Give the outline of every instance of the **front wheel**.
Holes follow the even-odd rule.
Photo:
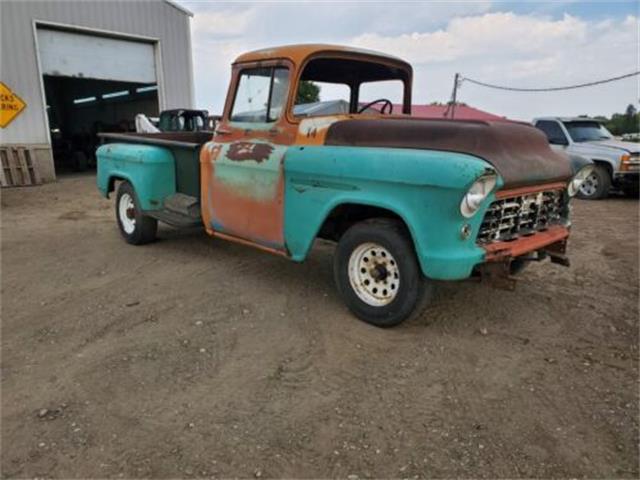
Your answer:
[[[585,180],[580,187],[577,193],[577,197],[581,199],[592,200],[602,199],[607,197],[611,186],[611,176],[607,168],[602,165],[596,165],[590,175]]]
[[[125,181],[119,185],[116,198],[116,217],[120,232],[126,242],[135,245],[139,245],[151,242],[156,239],[157,227],[157,220],[143,214],[133,187],[129,182]]]
[[[338,290],[348,308],[358,317],[366,322],[379,327],[389,327],[397,325],[409,317],[425,297],[428,286],[427,280],[423,278],[411,241],[405,230],[399,222],[386,219],[375,219],[358,223],[348,229],[338,243],[334,258],[334,275]]]

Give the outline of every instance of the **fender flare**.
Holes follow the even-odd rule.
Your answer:
[[[107,188],[105,198],[109,198],[110,193],[115,191],[115,182],[119,180],[120,181],[126,181],[131,184],[135,192],[135,187],[134,183],[128,175],[124,173],[120,172],[111,172],[107,180]]]
[[[358,205],[383,209],[392,213],[398,217],[405,225],[410,236],[413,247],[421,267],[424,270],[422,263],[422,258],[418,253],[416,232],[412,226],[412,222],[407,218],[406,214],[399,209],[397,205],[393,205],[383,201],[372,201],[360,198],[356,196],[347,195],[338,197],[327,203],[322,210],[321,220],[315,228],[314,233],[301,257],[301,261],[307,257],[315,239],[318,237],[320,230],[332,212],[337,208],[344,205]]]

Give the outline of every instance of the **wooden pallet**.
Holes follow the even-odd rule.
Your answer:
[[[34,149],[23,147],[0,147],[0,161],[1,165],[0,172],[0,186],[4,187],[34,185],[42,184],[35,160]]]

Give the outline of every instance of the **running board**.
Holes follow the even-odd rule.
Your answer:
[[[176,227],[190,227],[202,225],[201,211],[199,200],[194,197],[180,193],[176,193],[165,198],[163,202],[163,209],[147,212],[147,214],[163,222]]]
[[[145,214],[169,225],[180,228],[184,228],[198,226],[204,226],[201,218],[194,219],[194,218],[170,211],[171,210],[163,210],[147,211]]]
[[[195,197],[180,193],[176,193],[165,198],[163,202],[164,210],[186,217],[189,217],[193,219],[200,219],[201,217],[200,205],[199,200]]]

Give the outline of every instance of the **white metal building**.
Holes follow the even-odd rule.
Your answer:
[[[29,148],[43,180],[48,181],[55,179],[56,171],[82,169],[91,164],[96,142],[96,132],[131,130],[136,112],[156,116],[160,110],[175,108],[193,108],[194,98],[190,24],[190,12],[168,0],[126,1],[39,1],[1,0],[0,5],[1,46],[0,81],[27,105],[8,125],[0,129],[0,143],[2,147],[20,146]]]

